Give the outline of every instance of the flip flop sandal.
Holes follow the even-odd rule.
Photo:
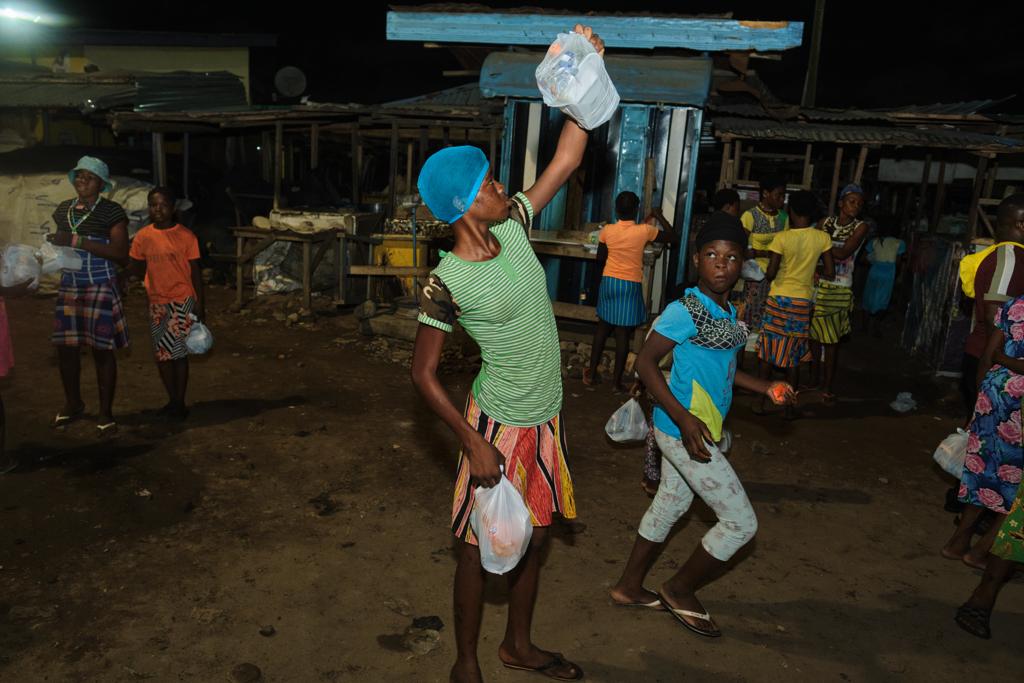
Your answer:
[[[722,633],[717,628],[714,630],[707,630],[701,629],[688,622],[684,617],[689,617],[706,621],[713,624],[709,613],[703,613],[687,610],[672,607],[663,594],[659,593],[659,597],[665,608],[679,623],[689,630],[697,634],[705,637],[714,638],[721,637]]]
[[[60,428],[65,427],[76,420],[83,416],[85,411],[84,408],[68,415],[60,413],[56,415],[52,426],[55,428]]]
[[[955,621],[960,628],[973,635],[979,638],[986,639],[991,639],[991,630],[989,625],[989,621],[991,614],[991,610],[973,607],[964,604],[957,609],[955,617]]]
[[[652,609],[660,611],[664,610],[665,608],[661,600],[659,599],[647,603],[637,602],[632,602],[626,603],[617,601],[613,599],[612,600],[613,605],[620,607],[643,608]]]
[[[96,424],[99,435],[104,436],[116,434],[118,430],[118,426],[116,422],[110,422],[108,423],[100,424]]]
[[[553,658],[545,664],[538,667],[531,667],[513,664],[502,661],[503,666],[508,669],[538,673],[554,680],[569,681],[575,681],[583,679],[584,673],[582,669],[577,665],[565,659],[561,653],[553,653]],[[555,674],[553,670],[559,667],[570,667],[575,671],[574,675],[568,677]]]
[[[595,386],[601,383],[600,377],[594,373],[588,368],[583,370],[582,381],[586,386]]]

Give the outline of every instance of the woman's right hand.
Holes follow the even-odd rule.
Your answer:
[[[707,443],[715,443],[706,424],[691,413],[686,411],[674,420],[680,429],[682,442],[688,453],[692,459],[701,462],[709,462],[712,456],[707,447]]]
[[[473,487],[480,486],[486,488],[490,488],[498,484],[502,476],[501,466],[506,462],[504,456],[489,442],[476,432],[471,442],[463,445],[464,455],[468,460],[470,465],[470,480]]]
[[[57,246],[70,246],[72,234],[69,232],[59,231],[59,232],[48,234],[46,237],[47,241]]]

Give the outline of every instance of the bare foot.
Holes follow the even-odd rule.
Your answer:
[[[620,587],[617,585],[609,590],[609,594],[613,602],[618,605],[627,606],[645,606],[660,602],[657,594],[653,592],[643,588],[639,590],[631,590]]]
[[[640,484],[641,489],[650,497],[653,497],[657,494],[660,483],[659,481],[653,481],[644,477]]]
[[[986,551],[982,557],[980,557],[972,551],[965,554],[961,558],[964,564],[968,565],[970,567],[984,571],[987,567],[988,559],[988,552]]]
[[[483,683],[483,677],[477,661],[462,663],[457,661],[453,666],[450,672],[449,683]]]

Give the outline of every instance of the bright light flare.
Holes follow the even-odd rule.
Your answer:
[[[3,5],[0,9],[0,20],[5,19],[13,21],[24,22],[39,25],[57,25],[61,23],[57,17],[43,13],[31,11]]]

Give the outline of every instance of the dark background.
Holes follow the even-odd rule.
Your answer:
[[[1004,98],[1020,91],[1024,62],[1021,31],[1024,3],[951,3],[945,6],[892,1],[880,3],[832,0],[826,7],[817,100],[819,106],[866,107]],[[445,49],[426,49],[418,44],[385,41],[386,3],[367,0],[352,2],[226,2],[165,0],[51,3],[49,9],[62,13],[80,27],[113,29],[276,34],[278,48],[255,50],[253,65],[255,79],[269,84],[277,67],[296,65],[309,77],[308,95],[314,100],[375,102],[420,94],[472,80],[442,77],[441,70],[461,68],[453,56]],[[651,2],[640,4],[594,0],[587,2],[543,3],[546,9],[556,8],[582,13],[732,13],[736,19],[784,19],[805,21],[804,46],[784,52],[782,61],[755,60],[752,64],[776,95],[788,102],[799,102],[810,48],[814,0],[794,2]],[[1017,98],[999,107],[1001,111],[1024,112],[1024,98]],[[523,6],[530,3],[491,1],[488,6],[496,9]],[[270,98],[270,88],[255,91],[257,99]],[[404,1],[401,6],[430,4]]]

